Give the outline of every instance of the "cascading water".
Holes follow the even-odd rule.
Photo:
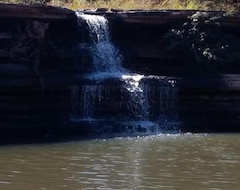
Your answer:
[[[120,55],[117,49],[112,43],[110,39],[109,29],[108,24],[108,20],[102,16],[93,15],[89,15],[80,13],[77,13],[77,16],[82,19],[86,22],[89,28],[90,37],[92,41],[92,45],[90,49],[93,59],[93,61],[92,74],[96,74],[95,78],[96,77],[108,77],[108,75],[112,75],[117,74],[124,72],[124,70],[121,65],[121,60]]]
[[[89,36],[91,40],[87,46],[92,58],[92,67],[91,72],[86,73],[85,77],[92,82],[89,84],[72,87],[72,99],[73,111],[72,118],[74,121],[78,120],[107,120],[108,125],[114,123],[113,125],[118,125],[125,131],[127,129],[134,132],[144,128],[145,129],[140,131],[155,131],[159,129],[168,122],[169,115],[174,115],[177,96],[175,85],[173,81],[169,81],[160,77],[155,77],[136,74],[132,74],[122,67],[122,60],[118,50],[111,41],[109,31],[107,19],[102,16],[84,14],[77,11],[77,15],[79,18],[79,22],[85,22],[89,29]]]

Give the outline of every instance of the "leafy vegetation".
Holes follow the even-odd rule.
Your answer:
[[[46,4],[65,7],[72,9],[85,9],[100,8],[98,7],[104,8],[123,9],[127,10],[132,9],[192,9],[215,10],[228,10],[226,11],[240,10],[240,4],[239,0],[0,0],[0,2],[13,3],[24,3],[28,4],[37,3]]]
[[[224,32],[221,28],[224,21],[224,17],[228,15],[219,13],[219,15],[213,17],[206,12],[197,12],[189,17],[187,22],[185,22],[173,29],[165,36],[165,38],[169,44],[168,49],[175,51],[187,58],[185,61],[188,64],[189,68],[193,68],[199,70],[217,73],[222,72],[227,72],[232,73],[240,71],[240,65],[239,67],[240,58],[239,47],[240,41],[236,34],[232,33]]]

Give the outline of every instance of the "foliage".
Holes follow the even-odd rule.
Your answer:
[[[240,58],[239,47],[240,41],[238,37],[233,34],[228,33],[222,30],[221,27],[226,17],[223,13],[219,13],[219,16],[212,17],[206,12],[198,12],[188,18],[188,21],[173,29],[165,36],[169,44],[169,49],[173,50],[183,55],[186,59],[188,66],[201,68],[205,71],[218,73],[223,71],[232,73],[240,70]]]

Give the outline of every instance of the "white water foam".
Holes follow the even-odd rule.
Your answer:
[[[128,75],[130,74],[124,74],[122,75],[122,79],[124,82],[124,87],[129,93],[130,97],[128,103],[128,108],[135,116],[135,117],[146,120],[147,118],[148,120],[148,114],[150,106],[149,107],[148,97],[144,88],[144,85],[140,85],[141,80],[144,78],[144,75],[134,74]]]

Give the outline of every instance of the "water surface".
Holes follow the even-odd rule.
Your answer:
[[[240,151],[239,147],[240,141],[240,135],[236,134],[210,135],[203,134],[199,135],[187,134],[169,135],[165,134],[142,137],[131,137],[78,141],[65,143],[5,146],[0,147],[0,189],[9,190],[23,189],[28,190],[63,190],[98,189],[154,189],[173,190],[177,189],[212,190],[238,190],[240,186]]]

